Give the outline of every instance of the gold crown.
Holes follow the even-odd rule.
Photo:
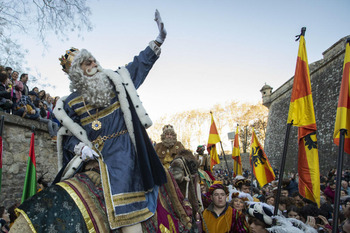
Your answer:
[[[164,131],[170,129],[170,130],[174,130],[173,126],[169,124],[162,127],[164,128],[162,130]]]
[[[66,54],[61,56],[62,57],[58,59],[61,61],[60,65],[62,66],[62,70],[66,73],[69,74],[69,70],[71,66],[71,64],[74,58],[74,56],[78,54],[79,53],[79,49],[72,47],[71,49],[67,50],[66,49]]]

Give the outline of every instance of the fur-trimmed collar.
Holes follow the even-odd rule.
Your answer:
[[[151,126],[152,122],[142,104],[141,100],[140,100],[135,87],[133,83],[128,70],[124,67],[120,67],[116,72],[109,70],[104,70],[115,86],[127,129],[129,133],[130,138],[136,150],[135,138],[131,114],[129,106],[129,102],[127,98],[127,94],[128,94],[139,118],[143,126],[147,128]],[[67,98],[67,96],[59,99],[54,110],[55,115],[62,125],[57,135],[58,165],[59,169],[61,168],[63,159],[62,142],[62,135],[73,135],[81,141],[91,148],[93,148],[92,144],[89,140],[86,132],[82,127],[82,126],[72,120],[64,110],[64,102]]]

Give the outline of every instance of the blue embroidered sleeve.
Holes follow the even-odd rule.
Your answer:
[[[145,50],[141,51],[139,55],[134,57],[133,61],[129,63],[126,67],[127,68],[134,83],[136,90],[143,83],[146,77],[156,61],[159,58],[149,46],[145,49]]]

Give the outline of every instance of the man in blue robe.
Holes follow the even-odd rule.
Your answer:
[[[150,70],[160,55],[160,47],[166,36],[166,32],[158,11],[156,10],[155,17],[159,30],[159,34],[156,40],[150,42],[149,46],[124,67],[119,67],[117,71],[103,69],[92,55],[85,49],[80,51],[73,48],[66,53],[60,60],[64,70],[69,74],[71,94],[67,97],[62,97],[57,104],[54,112],[56,117],[62,125],[58,133],[58,151],[60,172],[57,179],[62,180],[70,177],[73,170],[81,167],[81,162],[84,162],[84,169],[96,170],[100,171],[108,221],[111,229],[125,228],[131,225],[133,233],[141,231],[140,223],[152,217],[156,210],[158,190],[159,186],[166,182],[166,178],[164,170],[145,130],[152,123],[140,100],[136,90],[144,81]]]

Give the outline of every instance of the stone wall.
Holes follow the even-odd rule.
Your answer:
[[[232,158],[232,153],[231,151],[227,152],[226,150],[225,154],[225,158],[222,156],[220,156],[220,164],[216,165],[215,166],[214,170],[221,169],[227,169],[227,166],[231,170],[233,169],[234,161]],[[242,166],[243,171],[246,170],[251,170],[249,158],[249,153],[241,153],[240,156],[241,156]],[[227,165],[226,164],[227,161]]]
[[[350,35],[341,39],[323,53],[323,59],[309,65],[310,71],[312,92],[317,126],[317,134],[320,165],[320,173],[326,175],[331,168],[336,168],[336,162],[338,154],[338,148],[333,142],[333,135],[335,120],[337,106],[342,76],[345,51],[345,44],[346,40]],[[287,120],[293,82],[293,77],[267,97],[263,98],[263,104],[269,108],[268,122],[265,141],[264,149],[269,158],[271,163],[274,168],[279,168],[280,166],[287,126]],[[297,143],[297,127],[293,126],[291,130],[288,149],[286,165],[286,171],[297,171],[298,146]],[[344,154],[344,168],[349,168],[350,162],[350,155]]]
[[[37,121],[25,119],[20,117],[0,112],[0,118],[3,114],[5,118],[3,133],[3,157],[2,180],[0,202],[4,207],[9,207],[16,202],[20,202],[22,194],[27,165],[29,154],[30,143],[32,132],[31,127],[35,126],[35,147],[37,178],[41,175],[45,173],[45,180],[51,182],[54,178],[57,172],[57,168],[56,143],[52,142],[47,129],[47,125]]]

